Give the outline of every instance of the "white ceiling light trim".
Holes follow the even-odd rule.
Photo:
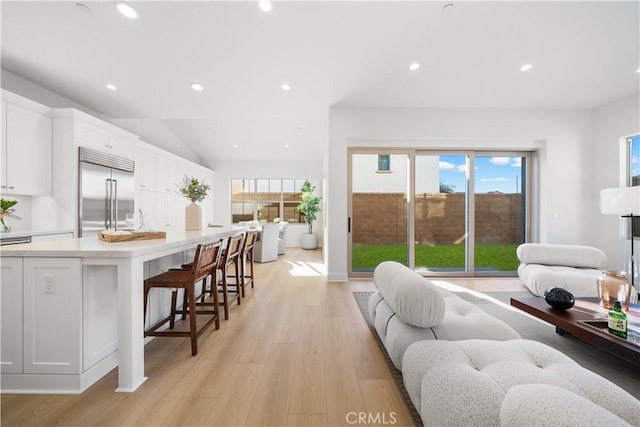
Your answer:
[[[289,84],[284,83],[284,84],[281,85],[281,89],[284,91],[289,91],[291,88]]]
[[[204,86],[202,84],[196,83],[195,82],[191,84],[191,88],[196,91],[200,92],[204,90]]]
[[[106,88],[110,90],[115,91],[117,90],[117,87],[115,85],[111,84],[107,84],[106,87]]]
[[[116,7],[120,13],[126,17],[131,19],[135,19],[138,18],[138,14],[136,10],[130,5],[128,3],[122,2],[118,2]]]
[[[409,67],[410,70],[413,71],[418,70],[420,68],[420,64],[416,62],[413,62]]]
[[[531,64],[526,64],[524,65],[519,69],[524,72],[524,71],[528,71],[532,69],[533,65]]]
[[[272,5],[271,1],[267,0],[260,0],[259,2],[259,6],[262,11],[265,12],[270,12],[272,9]]]

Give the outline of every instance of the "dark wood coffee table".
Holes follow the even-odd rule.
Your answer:
[[[567,333],[640,366],[640,315],[640,306],[632,305],[628,313],[630,326],[635,329],[628,334],[628,339],[624,339],[608,333],[607,323],[608,317],[608,310],[600,307],[598,298],[577,298],[574,307],[564,311],[554,309],[547,304],[544,298],[538,297],[513,297],[510,304],[524,311],[555,326],[556,332],[562,335]]]

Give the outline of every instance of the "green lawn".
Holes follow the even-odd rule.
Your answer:
[[[457,270],[464,269],[465,249],[463,245],[442,245],[436,246],[418,245],[416,249],[416,268],[426,267],[430,269]],[[475,255],[476,270],[486,269],[504,271],[516,271],[519,263],[516,256],[516,249],[519,244],[489,244],[476,246]],[[394,260],[406,264],[406,247],[401,245],[355,245],[353,249],[353,270],[360,270],[371,271],[381,262],[387,260]]]

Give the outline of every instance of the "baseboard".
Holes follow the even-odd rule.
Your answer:
[[[326,277],[326,281],[329,282],[348,282],[348,275],[343,273],[328,273]]]

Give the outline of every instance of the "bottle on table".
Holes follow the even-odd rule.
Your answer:
[[[609,312],[608,321],[608,329],[611,334],[618,336],[622,338],[627,338],[627,316],[622,310],[620,301],[615,301],[613,310]]]

